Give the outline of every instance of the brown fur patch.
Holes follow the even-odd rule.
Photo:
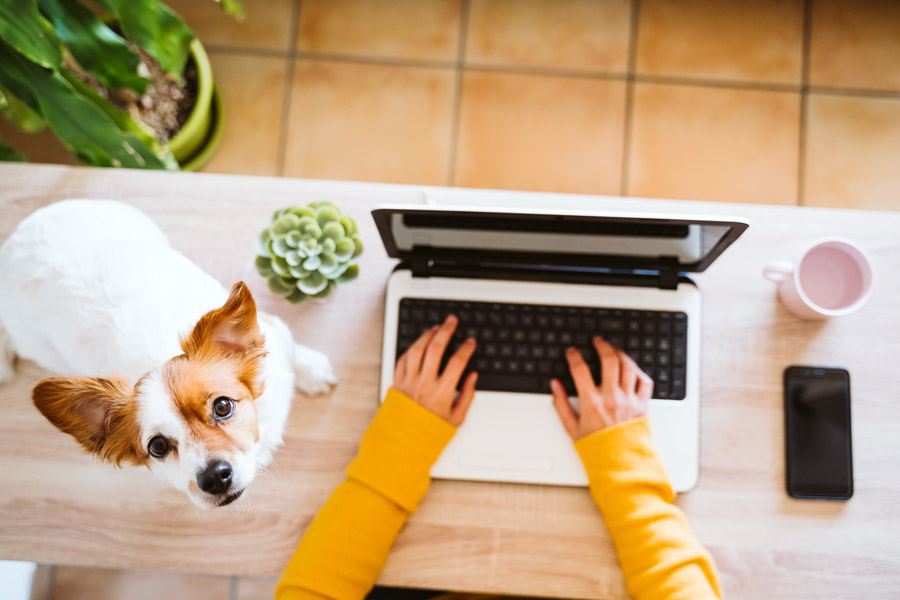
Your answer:
[[[137,465],[146,463],[146,455],[140,448],[140,428],[137,417],[138,407],[134,390],[125,379],[117,377],[102,378],[82,377],[55,377],[41,380],[32,391],[33,403],[47,419],[61,430],[71,435],[87,450],[95,454],[103,460],[120,465],[123,461]]]
[[[264,337],[259,331],[255,303],[246,285],[242,282],[236,282],[232,288],[226,303],[220,308],[209,312],[200,319],[190,334],[182,339],[181,344],[186,356],[193,360],[211,361],[226,358],[235,359],[238,379],[251,391],[251,395],[255,398],[262,394],[261,363],[266,354],[264,347]]]
[[[183,355],[170,360],[163,368],[162,373],[164,386],[172,400],[177,412],[185,424],[193,440],[202,445],[209,456],[222,457],[236,451],[247,452],[258,438],[258,420],[252,392],[241,380],[242,362],[240,358],[228,357],[193,358]],[[236,402],[232,416],[224,420],[216,420],[213,415],[213,402],[222,395]]]

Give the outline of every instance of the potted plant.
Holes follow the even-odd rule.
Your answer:
[[[183,19],[158,0],[93,0],[106,14],[99,16],[80,0],[0,0],[0,112],[24,131],[35,132],[47,126],[82,163],[91,165],[165,169],[195,169],[208,159],[220,139],[224,115],[205,51]],[[24,157],[0,140],[0,160],[20,160]],[[233,0],[219,0],[220,5],[234,16],[242,16],[242,6]]]
[[[358,259],[363,250],[356,221],[331,202],[314,202],[306,206],[293,206],[277,210],[273,215],[268,226],[258,235],[255,265],[260,275],[266,278],[270,290],[293,303],[299,303],[307,299],[324,300],[336,285],[351,281],[358,276]]]

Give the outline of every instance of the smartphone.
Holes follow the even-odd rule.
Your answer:
[[[800,498],[849,499],[853,493],[851,434],[850,387],[849,372],[843,369],[808,366],[789,366],[784,373],[785,426],[786,434],[786,482],[789,495]]]

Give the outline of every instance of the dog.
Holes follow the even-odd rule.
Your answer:
[[[284,321],[258,312],[247,286],[239,281],[229,290],[169,245],[164,233],[141,211],[116,201],[66,200],[39,209],[22,221],[0,249],[0,382],[13,378],[15,356],[31,360],[60,376],[43,379],[33,388],[33,404],[50,422],[105,462],[146,466],[159,478],[186,493],[199,508],[223,507],[239,498],[281,442],[295,387],[307,394],[325,393],[337,382],[326,356],[296,343]]]

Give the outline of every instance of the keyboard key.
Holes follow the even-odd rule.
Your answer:
[[[624,328],[624,323],[622,319],[609,318],[605,318],[600,320],[600,328],[602,332],[606,333],[618,331],[622,331]]]
[[[539,391],[539,378],[536,376],[531,376],[517,373],[513,375],[497,373],[480,374],[477,384],[477,388],[481,390],[490,391],[529,392],[534,393]]]
[[[674,345],[672,352],[672,363],[677,366],[684,366],[686,363],[686,342],[684,338],[675,338]]]

